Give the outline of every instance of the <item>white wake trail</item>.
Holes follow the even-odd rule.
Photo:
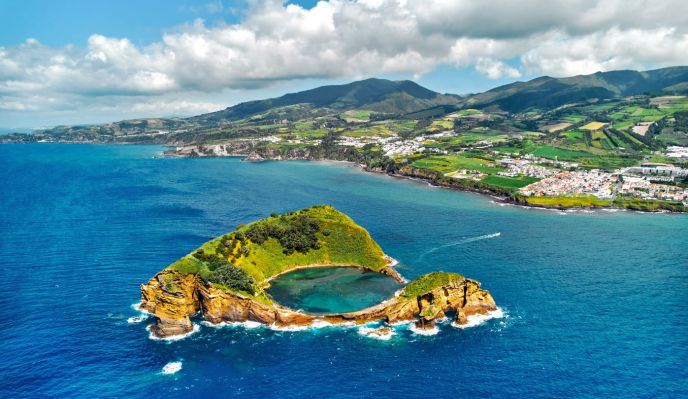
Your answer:
[[[464,239],[454,242],[433,248],[427,251],[420,256],[417,260],[422,260],[426,256],[433,253],[446,248],[464,244],[481,240],[499,237],[501,234],[501,232],[493,233]]]

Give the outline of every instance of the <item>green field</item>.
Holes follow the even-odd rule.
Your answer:
[[[576,124],[583,121],[588,118],[585,115],[573,114],[569,115],[567,115],[562,118],[565,121],[570,122]]]
[[[483,182],[491,186],[495,186],[501,188],[514,191],[522,187],[524,187],[535,182],[539,181],[540,179],[532,177],[525,176],[515,177],[516,178],[496,175],[489,175],[482,179],[482,183]]]
[[[448,173],[460,169],[475,170],[489,174],[497,172],[504,169],[494,164],[496,163],[484,159],[467,157],[458,155],[432,156],[418,160],[412,163],[412,166],[417,168],[434,170],[443,173]]]
[[[369,120],[372,111],[366,110],[351,110],[353,111],[348,111],[339,115],[340,118],[345,120],[359,122],[364,122]]]
[[[566,149],[549,146],[541,146],[533,151],[533,155],[545,158],[552,159],[556,158],[561,161],[576,160],[584,157],[595,156],[592,154],[587,152],[579,151],[574,151]]]
[[[436,130],[443,130],[452,129],[453,127],[453,121],[449,120],[441,119],[437,120],[432,121],[431,129]]]
[[[465,109],[458,111],[458,113],[457,114],[461,116],[466,116],[471,115],[482,114],[483,112],[479,110],[475,109]]]
[[[584,133],[579,131],[565,131],[558,134],[562,137],[566,138],[570,141],[576,142],[584,139]]]

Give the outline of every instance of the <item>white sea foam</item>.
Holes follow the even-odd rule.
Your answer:
[[[147,326],[146,329],[149,333],[149,339],[156,340],[168,341],[169,342],[182,340],[200,331],[200,325],[193,323],[192,331],[184,334],[167,337],[159,337],[155,336],[151,330],[152,325]]]
[[[202,325],[214,328],[235,327],[239,327],[247,329],[252,329],[259,328],[264,326],[262,323],[254,321],[234,322],[228,322],[212,323],[208,321],[202,321],[201,323]]]
[[[333,323],[322,320],[315,320],[309,327],[314,329],[331,328],[347,328],[356,327],[357,325],[354,321],[350,321],[339,323]]]
[[[407,325],[415,322],[412,320],[401,320],[393,323],[389,323],[390,326],[394,327]]]
[[[615,208],[602,208],[601,210],[605,212],[607,212],[614,213],[619,211],[619,209]]]
[[[389,266],[393,267],[398,265],[399,263],[399,261],[395,259],[388,255],[385,256],[387,257],[389,262]]]
[[[391,339],[397,333],[391,328],[387,328],[387,330],[381,331],[381,328],[363,327],[358,328],[358,334],[371,338],[381,340],[387,341]]]
[[[419,335],[429,336],[436,335],[440,332],[439,328],[436,325],[429,329],[417,327],[415,323],[409,325],[409,330],[413,332],[414,334]]]
[[[467,317],[467,323],[461,325],[456,323],[452,323],[452,326],[463,329],[468,328],[474,327],[482,324],[489,320],[493,319],[507,317],[502,309],[498,307],[496,310],[489,312],[485,314],[479,314],[471,315]]]
[[[274,331],[280,331],[291,332],[304,331],[309,329],[311,327],[308,325],[295,325],[279,326],[275,324],[270,324],[269,328]]]
[[[165,375],[169,375],[174,374],[181,370],[182,368],[182,362],[180,361],[176,361],[174,362],[170,362],[165,365],[161,370],[161,374]]]
[[[131,324],[138,323],[139,323],[148,319],[150,315],[146,314],[141,314],[141,315],[130,317],[127,320],[127,322]]]
[[[131,307],[134,310],[143,314],[150,315],[151,315],[150,312],[149,312],[141,307],[141,303],[139,302],[132,304]]]

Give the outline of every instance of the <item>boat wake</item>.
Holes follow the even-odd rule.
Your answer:
[[[477,241],[493,238],[499,237],[501,234],[501,232],[495,232],[497,233],[488,234],[464,239],[447,244],[436,247],[429,250],[420,255],[421,256],[417,259],[421,260],[428,255],[446,248],[460,245]]]

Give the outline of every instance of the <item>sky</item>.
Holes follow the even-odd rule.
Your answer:
[[[339,84],[370,77],[413,80],[437,92],[463,94],[483,91],[500,85],[544,75],[560,77],[619,69],[644,70],[676,65],[688,65],[688,1],[684,0],[417,0],[238,1],[220,0],[61,0],[0,0],[0,128],[36,128],[67,124],[101,123],[141,117],[189,116],[217,110],[245,101],[273,97],[326,84]]]

